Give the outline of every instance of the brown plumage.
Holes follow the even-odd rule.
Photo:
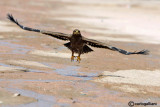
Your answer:
[[[135,54],[142,54],[146,55],[150,52],[148,50],[144,50],[137,52],[128,52],[124,50],[117,48],[101,42],[91,39],[90,39],[83,37],[78,29],[75,29],[72,34],[66,34],[58,32],[54,32],[42,30],[30,28],[28,27],[24,27],[23,25],[19,24],[17,20],[15,20],[11,14],[9,14],[7,15],[9,20],[16,24],[21,28],[25,30],[37,32],[44,34],[49,35],[58,39],[71,41],[65,44],[64,45],[69,49],[72,51],[71,61],[75,60],[74,59],[74,53],[78,53],[77,60],[78,61],[80,62],[81,58],[80,60],[80,55],[86,53],[93,51],[90,47],[86,46],[88,45],[99,48],[103,48],[108,49],[115,51],[117,51],[121,53],[126,55]]]

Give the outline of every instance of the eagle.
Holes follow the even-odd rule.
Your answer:
[[[26,27],[22,25],[16,20],[14,18],[12,15],[13,14],[7,14],[7,18],[12,22],[16,24],[21,28],[28,31],[32,31],[40,33],[51,36],[58,39],[66,41],[70,41],[69,42],[64,44],[64,46],[65,46],[69,49],[70,49],[72,53],[71,57],[71,61],[74,61],[75,55],[74,57],[74,53],[78,53],[77,60],[79,62],[81,61],[81,57],[80,59],[81,54],[87,53],[90,52],[94,51],[88,46],[90,46],[100,48],[108,49],[110,50],[117,51],[125,55],[137,54],[141,54],[145,55],[149,54],[149,51],[147,50],[143,50],[136,52],[137,51],[131,52],[129,52],[107,44],[96,40],[85,38],[87,37],[82,36],[81,31],[77,29],[73,30],[73,33],[71,34],[67,34],[59,32],[54,32],[43,30],[36,29],[28,27]]]

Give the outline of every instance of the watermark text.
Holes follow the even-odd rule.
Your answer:
[[[129,107],[140,106],[157,106],[157,103],[148,102],[142,103],[144,102],[140,102],[138,103],[133,101],[129,101],[131,102],[128,102]]]

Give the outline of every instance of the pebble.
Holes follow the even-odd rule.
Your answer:
[[[74,103],[76,103],[76,101],[71,102]]]
[[[15,97],[20,96],[22,94],[16,93],[12,96]]]
[[[82,92],[79,93],[82,95],[88,95],[86,93]]]

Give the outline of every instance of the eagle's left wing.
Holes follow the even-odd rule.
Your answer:
[[[71,35],[70,34],[66,34],[58,32],[54,32],[42,30],[32,28],[26,27],[18,23],[18,21],[14,19],[14,17],[10,14],[6,15],[9,16],[7,18],[12,22],[16,24],[21,28],[25,30],[30,31],[38,32],[44,34],[49,35],[58,39],[65,40],[70,40]]]
[[[115,51],[117,51],[121,53],[126,55],[135,54],[142,54],[146,55],[150,53],[149,52],[148,50],[144,50],[137,52],[130,52],[117,48],[107,44],[100,42],[96,40],[90,39],[83,37],[84,44],[85,43],[89,45],[94,47],[101,48],[109,49]]]

